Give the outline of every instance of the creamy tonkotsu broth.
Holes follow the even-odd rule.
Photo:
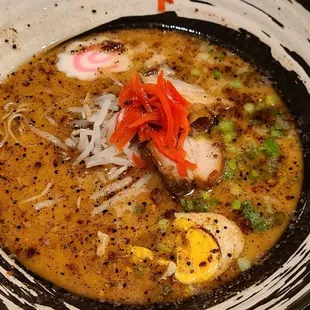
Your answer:
[[[260,260],[277,241],[292,217],[299,197],[303,171],[301,147],[293,118],[269,81],[252,66],[230,51],[199,38],[180,33],[157,30],[123,30],[103,33],[70,42],[35,56],[1,83],[0,128],[0,241],[3,248],[36,274],[74,293],[92,298],[127,304],[142,304],[180,300],[205,292],[231,280]]]

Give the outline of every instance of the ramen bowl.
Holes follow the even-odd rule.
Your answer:
[[[272,81],[285,100],[290,111],[296,118],[304,155],[304,175],[301,194],[296,211],[289,225],[278,242],[259,263],[241,274],[238,278],[203,295],[194,297],[177,304],[148,305],[147,308],[184,309],[305,309],[310,301],[309,269],[310,265],[310,233],[309,219],[310,168],[309,147],[310,116],[308,109],[310,98],[310,65],[309,46],[310,42],[309,5],[304,1],[277,1],[258,3],[253,0],[243,1],[212,0],[204,1],[175,0],[173,4],[166,4],[166,12],[158,12],[157,2],[137,0],[111,2],[95,0],[88,3],[81,1],[33,1],[27,0],[17,5],[17,1],[2,1],[1,22],[1,37],[0,48],[2,52],[0,75],[2,81],[21,64],[40,51],[53,47],[72,38],[97,32],[121,29],[135,29],[139,28],[173,30],[203,37],[236,53],[253,64]],[[92,300],[72,294],[35,275],[17,262],[1,248],[0,272],[1,271],[0,309],[112,309],[116,306],[123,308],[131,308],[124,305]]]

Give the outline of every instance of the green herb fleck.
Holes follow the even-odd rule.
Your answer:
[[[239,200],[235,200],[232,204],[232,209],[235,210],[240,210],[241,208],[241,202]]]
[[[262,142],[260,149],[261,151],[266,153],[272,157],[274,158],[278,158],[280,154],[280,147],[278,143],[273,139],[267,139]]]
[[[215,58],[217,58],[219,60],[224,60],[225,58],[225,54],[222,52],[218,52],[217,54],[216,52]]]
[[[246,153],[248,158],[252,160],[254,160],[256,157],[256,152],[252,149],[248,149]]]
[[[224,119],[220,121],[218,125],[219,130],[223,133],[230,133],[234,132],[234,122],[230,120],[226,120]]]
[[[194,210],[194,205],[193,200],[186,199],[182,199],[181,202],[182,205],[185,212],[190,212]]]
[[[220,79],[222,75],[222,74],[223,73],[218,70],[213,70],[213,75],[215,79]]]
[[[167,219],[160,219],[157,223],[157,227],[160,231],[164,233],[165,232],[166,232],[169,226],[169,220]]]
[[[224,170],[224,178],[227,179],[232,179],[234,175],[234,173],[237,168],[236,162],[233,160],[228,160],[225,165]]]
[[[267,219],[264,218],[259,212],[255,211],[251,203],[247,201],[246,201],[242,203],[242,211],[245,218],[249,220],[254,230],[259,232],[263,232],[271,228],[272,226],[271,222]]]
[[[205,191],[205,193],[204,191],[202,195],[203,199],[207,200],[211,198],[211,194],[207,191]]]
[[[253,169],[249,172],[249,177],[252,179],[257,179],[259,176],[259,172],[257,170]]]
[[[263,232],[277,225],[281,225],[285,220],[285,214],[282,212],[277,211],[267,216],[263,216],[261,213],[256,211],[253,206],[249,201],[245,201],[241,203],[240,208],[239,205],[239,201],[234,201],[232,205],[232,209],[235,210],[241,210],[244,217],[250,222],[253,229],[258,232]],[[273,210],[271,206],[268,207],[269,210]]]
[[[199,77],[201,75],[201,71],[197,68],[192,68],[191,71],[191,75],[197,77]]]
[[[270,94],[272,95],[267,95],[265,99],[265,102],[266,106],[271,107],[273,107],[279,104],[281,100],[279,96],[276,94]]]
[[[199,212],[209,212],[213,206],[214,207],[217,203],[217,200],[211,196],[208,192],[204,192],[202,195],[191,199],[187,198],[188,199],[183,199],[182,198],[181,203],[185,212],[190,212],[194,211]]]
[[[255,105],[251,103],[245,103],[243,107],[245,111],[249,114],[253,114],[251,113],[255,112]]]
[[[227,163],[228,167],[232,170],[234,170],[232,171],[236,170],[237,166],[235,160],[228,160]]]
[[[168,254],[172,252],[173,252],[173,248],[169,245],[165,243],[157,243],[159,244],[155,245],[155,249],[160,252],[162,252]]]
[[[232,81],[231,80],[230,85],[231,87],[237,89],[241,89],[243,86],[243,84],[241,80],[236,79]]]
[[[255,107],[255,111],[258,111],[256,112],[263,110],[265,107],[264,103],[260,100],[256,102]]]
[[[289,124],[288,126],[287,124],[285,129],[280,123],[276,123],[270,128],[269,133],[271,137],[272,138],[276,138],[274,139],[280,138],[285,135],[287,129],[289,129]]]

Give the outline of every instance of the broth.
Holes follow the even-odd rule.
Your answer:
[[[294,212],[299,197],[303,171],[301,146],[293,118],[269,81],[252,66],[233,53],[200,38],[174,32],[138,29],[109,32],[93,37],[81,39],[81,43],[69,42],[35,56],[11,75],[1,84],[0,113],[3,144],[0,150],[0,241],[3,247],[29,269],[49,281],[74,293],[92,298],[127,304],[142,304],[180,300],[199,294],[232,280],[241,272],[259,261],[277,241],[287,226]],[[83,115],[71,108],[88,105],[95,109],[96,99],[104,94],[119,95],[121,86],[132,80],[134,72],[139,71],[146,84],[162,69],[189,93],[188,84],[199,86],[216,103],[209,109],[200,110],[200,105],[191,105],[189,117],[194,119],[189,137],[211,140],[221,159],[216,178],[202,185],[195,179],[196,185],[170,180],[162,161],[140,143],[140,154],[148,163],[146,168],[129,167],[113,180],[110,176],[120,166],[108,163],[86,169],[85,161],[75,162],[80,153],[75,147],[62,145],[80,126]],[[176,223],[175,215],[184,211],[188,214],[197,213],[206,215],[213,219],[212,214],[221,214],[241,228],[244,245],[242,252],[230,260],[229,267],[221,273],[210,273],[210,278],[199,271],[209,262],[203,260],[192,279],[187,268],[173,270],[191,244],[193,253],[201,251],[193,247],[187,232],[202,234],[192,237],[194,241],[206,240],[208,246],[218,247],[221,243],[215,235],[209,240],[205,230],[185,228],[182,222]],[[82,45],[90,40],[94,46],[100,41],[104,53],[110,53],[116,60],[101,70],[96,68],[102,54],[94,55],[93,70],[79,70],[68,65],[73,57],[91,51]],[[125,178],[128,182],[124,185],[107,186]],[[144,183],[135,187],[134,183],[149,176]],[[42,137],[42,132],[53,134],[53,138]],[[209,263],[221,260],[214,254]],[[205,281],[195,280],[201,276]],[[81,66],[88,66],[81,60]],[[220,247],[221,254],[226,249]]]

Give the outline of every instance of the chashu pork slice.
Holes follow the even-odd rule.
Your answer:
[[[165,156],[150,142],[148,146],[151,152],[154,161],[158,169],[162,175],[168,188],[172,193],[181,195],[187,193],[191,190],[192,184],[194,183],[199,187],[203,189],[207,189],[218,182],[222,175],[224,164],[224,157],[219,144],[210,139],[203,137],[187,137],[184,143],[184,149],[186,153],[186,159],[198,166],[193,170],[188,170],[188,177],[182,177],[179,175],[177,167],[175,163]]]
[[[228,109],[233,106],[233,102],[229,100],[222,98],[216,97],[206,92],[207,91],[198,85],[193,84],[189,84],[183,81],[172,75],[168,72],[164,70],[164,77],[173,84],[173,85],[182,96],[190,103],[191,107],[190,109],[192,114],[195,114],[202,106],[206,109],[204,110],[209,112],[208,117],[212,118],[220,113],[220,111]],[[154,74],[149,76],[141,76],[143,81],[146,83],[151,83],[156,84],[158,75]]]

